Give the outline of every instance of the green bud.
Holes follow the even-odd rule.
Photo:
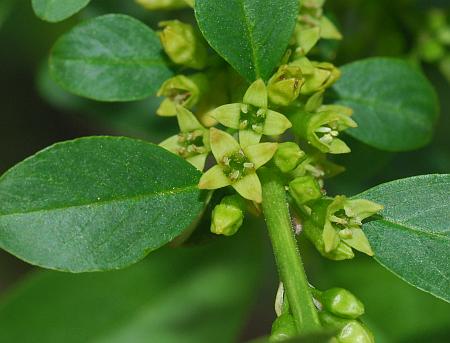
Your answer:
[[[211,232],[228,236],[234,235],[239,229],[242,225],[244,217],[245,202],[240,196],[236,195],[231,195],[223,198],[220,204],[215,207],[212,213]]]
[[[359,317],[364,314],[364,306],[359,299],[358,299],[350,292],[342,288],[332,288],[321,293],[319,299],[322,304],[324,309],[329,312],[340,317],[344,318],[355,319]]]
[[[317,62],[312,62],[315,68],[313,74],[309,75],[305,75],[305,82],[301,90],[301,94],[305,95],[309,95],[325,89],[330,87],[332,84],[338,80],[341,74],[339,70],[335,66],[330,63],[324,62],[319,63]]]
[[[157,111],[157,114],[161,116],[175,116],[177,113],[176,105],[180,105],[191,110],[196,105],[208,86],[208,79],[203,73],[198,73],[190,76],[178,75],[165,81],[157,92],[157,96],[161,96],[165,97]]]
[[[306,158],[306,154],[302,151],[298,145],[292,142],[286,142],[278,145],[278,149],[274,156],[273,160],[276,166],[284,173],[292,171],[300,162]]]
[[[343,319],[335,316],[324,311],[319,312],[319,318],[323,326],[326,327],[337,330],[340,330],[336,337],[337,341],[340,343],[375,343],[373,335],[369,329],[363,324],[357,320],[353,320]]]
[[[159,26],[164,29],[159,32],[160,39],[166,53],[174,63],[186,66],[195,69],[202,69],[206,66],[207,54],[207,49],[202,41],[200,36],[194,29],[192,25],[175,20],[159,22]]]
[[[289,338],[297,336],[297,330],[293,316],[289,313],[285,313],[278,317],[274,322],[272,326],[272,330],[270,338],[270,342],[279,342]]]
[[[166,10],[179,9],[188,7],[188,5],[187,1],[183,0],[136,0],[137,3],[150,10]]]
[[[293,129],[295,133],[308,141],[308,143],[312,145],[319,150],[324,153],[340,154],[350,152],[349,147],[340,139],[338,137],[340,133],[348,128],[357,126],[357,124],[346,114],[336,110],[335,108],[330,108],[332,109],[318,112],[297,112],[292,118]]]
[[[375,343],[373,335],[369,329],[359,321],[351,321],[343,327],[337,337],[338,343]]]
[[[289,183],[289,191],[298,206],[303,205],[311,201],[316,200],[322,197],[322,193],[319,185],[317,181],[314,177],[308,175],[304,176],[298,177]]]
[[[289,65],[282,65],[269,81],[267,90],[269,99],[273,104],[280,106],[287,106],[297,99],[300,94],[300,90],[304,82],[301,69],[299,66]]]

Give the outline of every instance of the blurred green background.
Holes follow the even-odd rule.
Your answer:
[[[276,272],[270,253],[270,248],[260,222],[248,224],[236,238],[217,239],[199,246],[176,249],[163,249],[135,266],[119,272],[75,275],[37,270],[0,251],[0,341],[5,343],[100,342],[222,342],[242,342],[268,333],[274,317],[273,302],[277,286]],[[153,13],[147,12],[131,1],[97,0],[75,17],[60,24],[48,24],[37,19],[32,12],[30,1],[0,0],[0,173],[28,156],[55,142],[82,136],[101,134],[124,135],[158,142],[170,134],[174,126],[153,114],[159,100],[153,99],[127,104],[101,104],[71,96],[60,89],[48,78],[45,58],[56,38],[82,19],[110,12],[128,13],[145,21],[154,28],[160,19],[180,17],[192,18],[189,12]],[[430,18],[437,8],[443,12],[450,26],[450,5],[448,0],[330,0],[325,8],[343,31],[345,39],[339,43],[323,42],[319,52],[321,57],[331,59],[338,65],[370,56],[394,56],[407,59],[423,70],[435,87],[441,100],[441,115],[433,142],[428,146],[417,151],[396,154],[379,151],[347,138],[354,153],[336,160],[347,167],[347,172],[329,181],[327,187],[330,193],[354,194],[382,182],[414,175],[450,172],[450,75],[446,75],[438,55],[432,52]],[[362,299],[366,306],[365,320],[375,333],[378,343],[450,342],[450,305],[443,302],[406,284],[371,260],[361,256],[349,262],[328,262],[319,257],[306,242],[301,242],[308,273],[313,284],[323,289],[335,286],[346,287]]]

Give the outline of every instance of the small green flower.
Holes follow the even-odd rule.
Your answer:
[[[328,253],[336,249],[341,241],[349,246],[370,256],[374,254],[364,233],[361,229],[362,221],[367,218],[377,213],[383,209],[383,206],[367,200],[361,199],[350,200],[343,196],[336,196],[327,208],[323,232],[324,250]]]
[[[279,144],[277,151],[274,156],[274,163],[283,173],[287,173],[293,170],[307,157],[304,151],[301,150],[299,146],[295,143],[291,142],[285,142]]]
[[[367,200],[359,199],[348,199],[344,196],[336,196],[334,199],[330,198],[322,198],[303,208],[309,215],[305,220],[303,224],[304,231],[307,237],[315,246],[320,253],[325,257],[335,260],[352,259],[354,255],[352,248],[362,252],[370,256],[374,254],[367,239],[361,227],[363,220],[379,212],[384,207],[380,205]]]
[[[198,73],[190,76],[178,75],[165,81],[157,92],[157,96],[162,96],[166,97],[162,102],[156,113],[161,116],[177,116],[177,104],[189,109],[193,108],[199,101],[201,96],[208,87],[208,81],[206,75]]]
[[[348,128],[353,128],[358,125],[350,118],[351,110],[345,107],[336,105],[321,106],[317,112],[301,112],[296,115],[293,121],[294,131],[300,136],[305,139],[312,145],[324,153],[339,154],[351,152],[349,148],[342,139],[341,141],[338,137],[340,133]]]
[[[277,112],[268,109],[268,95],[267,88],[263,81],[259,79],[250,86],[244,96],[243,103],[234,103],[221,106],[211,112],[210,115],[223,125],[235,129],[239,129],[239,139],[240,143],[243,148],[249,146],[259,143],[263,134],[265,135],[274,136],[284,133],[291,125],[290,121],[283,115]]]
[[[282,106],[288,106],[298,98],[300,94],[300,90],[304,82],[301,67],[296,65],[281,65],[278,70],[271,78],[268,83],[268,94],[270,102],[275,105]]]
[[[246,207],[245,200],[238,195],[233,195],[224,197],[219,205],[216,205],[212,213],[211,228],[211,232],[217,234],[221,234],[226,236],[230,236],[235,234],[243,224],[245,209]]]
[[[210,142],[212,152],[218,164],[207,171],[201,178],[199,184],[199,189],[217,189],[231,185],[242,197],[260,203],[262,202],[262,193],[261,184],[257,175],[256,170],[268,162],[273,156],[277,148],[277,143],[261,143],[243,147],[229,134],[223,131],[211,127],[210,132]]]
[[[323,292],[318,295],[318,299],[324,308],[322,309],[342,318],[355,319],[363,315],[365,311],[364,306],[360,300],[350,292],[348,290],[341,288],[332,288]]]
[[[203,42],[201,37],[194,29],[192,25],[184,23],[178,20],[160,22],[159,25],[162,29],[159,33],[160,39],[166,53],[174,63],[186,66],[195,69],[202,69],[206,66],[207,58],[207,49]]]
[[[187,0],[136,0],[137,3],[150,10],[166,10],[179,9],[188,7],[188,5]]]
[[[209,142],[209,131],[200,124],[194,114],[188,110],[180,106],[177,106],[177,118],[180,129],[180,133],[167,139],[159,144],[162,147],[180,156],[200,170],[204,169],[206,158],[211,150]]]

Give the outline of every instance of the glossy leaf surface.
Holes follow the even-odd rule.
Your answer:
[[[298,12],[298,0],[285,0],[281,1],[265,0],[229,0],[225,1],[209,0],[200,0],[195,2],[195,11],[198,24],[203,34],[212,47],[245,78],[250,81],[260,78],[267,80],[280,61],[286,49],[295,26],[295,22]]]
[[[425,175],[395,181],[380,185],[360,194],[356,197],[366,199],[385,205],[385,209],[381,213],[381,217],[365,223],[363,227],[375,252],[375,257],[378,262],[407,282],[450,303],[450,233],[448,225],[450,221],[450,175]]]
[[[50,72],[55,81],[68,91],[77,95],[100,101],[129,101],[142,99],[154,94],[164,80],[171,76],[171,72],[165,63],[162,53],[162,48],[158,37],[150,28],[141,22],[129,16],[117,14],[109,14],[82,22],[60,38],[53,47],[50,58]]]
[[[121,268],[137,262],[151,251],[162,246],[183,232],[202,212],[203,206],[200,192],[197,187],[199,172],[187,162],[159,147],[142,141],[116,137],[90,137],[57,144],[42,151],[12,168],[0,178],[0,247],[30,263],[53,269],[76,272],[105,270]]]
[[[437,97],[429,81],[417,70],[405,61],[388,58],[371,58],[342,66],[342,78],[334,86],[334,102],[351,107],[354,111],[353,119],[358,123],[358,128],[346,130],[346,133],[367,144],[382,150],[393,151],[404,151],[417,149],[427,144],[431,139],[439,111]]]
[[[46,21],[53,22],[58,22],[68,18],[78,12],[82,9],[89,4],[90,0],[66,0],[62,1],[58,0],[32,0],[33,9],[36,15],[40,18]]]

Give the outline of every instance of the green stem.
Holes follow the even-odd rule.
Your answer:
[[[267,168],[260,168],[259,173],[262,182],[263,196],[263,201],[262,206],[280,277],[286,292],[291,312],[294,317],[299,335],[302,334],[317,331],[321,328],[316,309],[314,305],[308,281],[304,269],[301,257],[299,253],[289,213],[284,185],[277,173]]]

